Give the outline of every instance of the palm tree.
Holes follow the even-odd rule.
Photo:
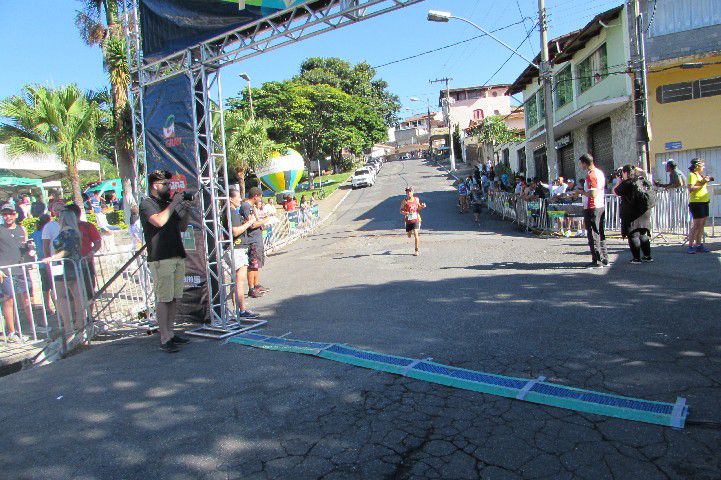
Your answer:
[[[74,201],[79,205],[83,205],[77,164],[82,157],[94,159],[97,155],[96,131],[100,113],[97,104],[86,97],[75,84],[55,89],[44,87],[25,86],[21,96],[13,96],[0,102],[0,117],[6,117],[10,122],[0,124],[0,141],[7,142],[9,155],[48,153],[56,153],[67,168],[67,174],[71,184]]]
[[[119,17],[117,0],[79,0],[83,7],[76,14],[75,23],[83,40],[89,45],[100,45],[103,56],[104,66],[108,73],[111,86],[113,129],[115,140],[114,144],[118,170],[123,181],[123,189],[124,197],[128,199],[132,191],[132,184],[136,174],[134,170],[132,148],[132,139],[130,133],[130,115],[127,94],[130,77],[126,54],[126,43]]]
[[[241,196],[245,197],[245,176],[248,171],[253,171],[267,164],[273,151],[281,147],[268,138],[268,128],[270,128],[270,121],[263,119],[255,119],[238,110],[226,110],[225,115],[226,149],[226,157],[229,170],[236,172],[238,176]]]

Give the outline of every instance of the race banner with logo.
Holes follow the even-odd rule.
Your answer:
[[[247,24],[306,2],[308,0],[140,0],[140,15],[144,58],[150,61],[166,56],[230,31]],[[328,4],[328,0],[317,0],[308,2],[321,8]]]
[[[191,80],[186,76],[176,76],[145,88],[144,93],[144,109],[146,148],[146,161],[148,172],[163,170],[171,172],[173,176],[170,180],[171,195],[186,192],[195,193],[195,207],[192,212],[188,229],[183,235],[183,242],[187,255],[186,264],[185,292],[178,314],[184,320],[202,321],[207,318],[205,296],[207,292],[206,255],[201,212],[196,155],[196,145],[193,116],[193,94]]]

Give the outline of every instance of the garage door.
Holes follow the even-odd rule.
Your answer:
[[[596,166],[603,171],[607,178],[611,178],[614,167],[611,120],[608,119],[593,125],[589,129],[592,152]]]
[[[676,151],[657,154],[655,159],[656,163],[654,168],[655,178],[663,183],[668,183],[668,175],[665,171],[665,162],[672,159],[677,163],[679,171],[686,178],[688,177],[690,161],[694,158],[704,158],[706,165],[705,170],[706,174],[717,179],[711,184],[720,185],[711,188],[711,191],[714,196],[711,203],[712,212],[710,213],[715,217],[721,217],[721,147],[716,147],[712,148]]]
[[[573,145],[568,145],[558,150],[558,157],[560,169],[559,170],[559,175],[565,178],[576,178],[576,171],[574,158]]]
[[[534,152],[534,165],[535,167],[534,176],[540,178],[543,182],[548,183],[548,166],[546,152],[545,147]]]

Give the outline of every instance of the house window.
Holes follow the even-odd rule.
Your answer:
[[[545,119],[545,94],[543,88],[539,89],[537,94],[538,96],[539,114],[539,118],[541,119]]]
[[[502,161],[506,166],[510,166],[510,152],[508,148],[506,148],[502,150]]]
[[[482,109],[478,109],[473,111],[473,119],[475,120],[479,120],[484,118],[484,113]]]
[[[713,78],[702,79],[689,82],[678,83],[659,86],[656,91],[656,100],[661,104],[677,102],[708,97],[721,95],[721,77],[711,77]]]
[[[526,111],[526,117],[527,129],[531,128],[537,124],[539,120],[538,113],[538,109],[537,94],[534,93],[529,99],[526,104],[525,113]]]
[[[606,44],[604,43],[588,57],[579,63],[577,68],[579,80],[578,86],[580,95],[602,81],[608,75],[607,54]]]
[[[556,108],[560,108],[570,102],[573,98],[572,73],[570,64],[563,69],[555,76],[556,98]]]

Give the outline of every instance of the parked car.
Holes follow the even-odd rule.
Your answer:
[[[364,167],[355,171],[355,172],[352,178],[352,188],[354,189],[363,186],[370,186],[374,185],[375,181],[375,176],[369,168]]]

